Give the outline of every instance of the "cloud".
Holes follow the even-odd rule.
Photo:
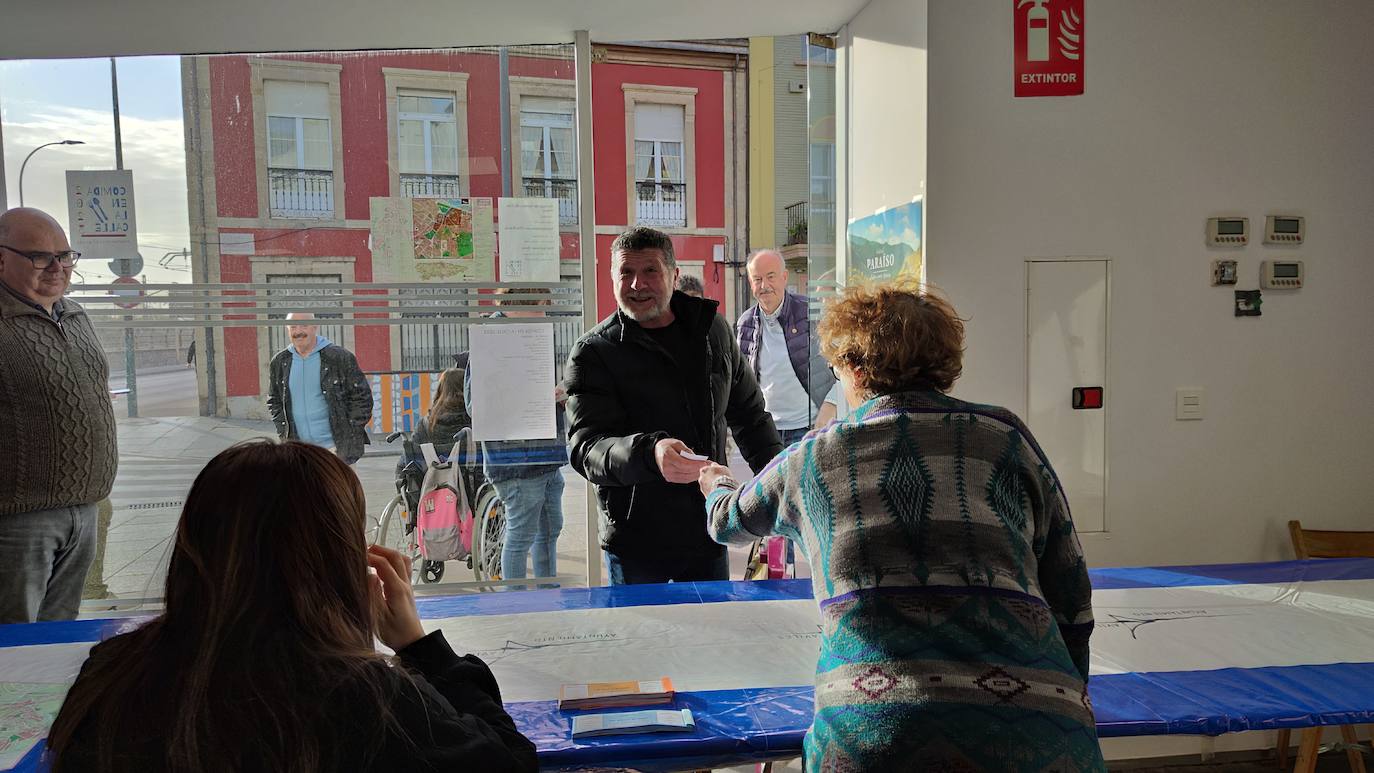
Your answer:
[[[37,107],[21,117],[9,115],[3,126],[8,199],[11,206],[19,205],[18,179],[25,156],[37,146],[62,139],[82,140],[84,145],[47,147],[33,155],[24,169],[24,203],[50,212],[62,223],[68,222],[65,170],[116,169],[111,111],[53,105]],[[184,133],[181,119],[148,119],[122,113],[121,130],[125,169],[133,170],[139,243],[149,281],[189,281],[189,274],[157,268],[162,254],[189,246]],[[111,277],[104,260],[83,261],[83,273],[93,281]]]

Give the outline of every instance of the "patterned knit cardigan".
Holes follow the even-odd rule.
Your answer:
[[[97,334],[83,307],[67,298],[60,324],[15,297],[7,288],[0,287],[0,455],[0,517],[16,514],[98,502],[110,494],[118,463],[116,423],[108,389],[108,365]]]
[[[1065,499],[1051,466],[1023,424],[1005,409],[966,403],[935,392],[912,392],[878,397],[783,452],[753,480],[742,485],[724,479],[707,499],[710,532],[717,541],[739,543],[775,533],[801,543],[809,558],[822,624],[813,725],[805,740],[807,771],[985,770],[990,771],[1105,771],[1086,688],[1092,620],[1090,582]]]

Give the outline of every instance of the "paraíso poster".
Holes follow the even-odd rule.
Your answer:
[[[922,275],[923,250],[922,245],[922,197],[918,196],[907,204],[882,210],[871,216],[850,220],[847,233],[849,249],[848,272],[849,280],[889,281],[901,276],[908,276],[919,280]]]

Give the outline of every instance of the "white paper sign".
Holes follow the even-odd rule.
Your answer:
[[[107,170],[103,171],[66,171],[69,211],[69,235],[72,248],[95,258],[132,258],[138,255],[132,170]]]
[[[545,323],[475,325],[469,331],[473,434],[476,440],[556,439],[554,338],[552,325]]]
[[[559,254],[560,248],[558,200],[549,198],[503,198],[498,201],[499,229],[499,245],[501,276],[502,282],[559,282]]]

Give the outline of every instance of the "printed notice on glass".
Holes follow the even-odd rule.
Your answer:
[[[474,439],[483,441],[506,440],[552,439],[556,437],[554,340],[553,325],[545,323],[477,324],[469,328],[471,387],[471,407]]]
[[[503,198],[498,200],[500,269],[502,282],[559,282],[559,254],[560,248],[558,199],[548,198]]]

